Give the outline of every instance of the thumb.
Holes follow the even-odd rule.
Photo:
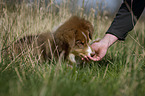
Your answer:
[[[102,51],[104,52],[100,52],[99,55],[98,53],[96,59],[97,57],[97,61],[103,60],[101,59],[105,56],[106,52],[107,51]]]

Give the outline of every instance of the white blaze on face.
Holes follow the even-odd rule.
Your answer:
[[[88,56],[90,56],[92,52],[92,50],[90,46],[88,45],[87,44],[87,48],[86,52]],[[83,31],[82,33],[86,40],[87,42],[87,37]]]
[[[82,33],[86,40],[87,42],[87,37],[85,33],[83,31]]]
[[[92,50],[90,46],[88,46],[87,50],[88,54],[86,55],[90,56],[92,52]]]
[[[90,56],[92,52],[92,50],[90,46],[86,46],[88,47],[86,51],[87,51],[87,55]]]

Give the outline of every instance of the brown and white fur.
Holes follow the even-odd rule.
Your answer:
[[[81,56],[90,55],[92,52],[92,50],[90,46],[89,42],[92,38],[92,35],[94,30],[92,24],[88,21],[82,18],[75,16],[73,16],[63,24],[54,32],[53,33],[49,32],[45,32],[41,34],[32,36],[25,36],[25,37],[18,40],[14,45],[15,54],[21,52],[25,47],[26,49],[26,45],[30,47],[27,48],[32,48],[32,46],[37,49],[36,50],[35,54],[36,53],[42,54],[42,58],[45,60],[48,60],[53,58],[51,57],[59,58],[59,56],[63,53],[64,58],[69,60],[73,63],[76,63],[75,56]]]

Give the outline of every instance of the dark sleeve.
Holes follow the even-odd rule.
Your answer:
[[[142,13],[144,9],[145,5],[145,0],[124,0],[124,1],[121,6],[112,23],[110,27],[106,33],[106,34],[110,34],[114,35],[120,40],[125,40],[125,36],[126,37],[128,32],[132,30],[134,27],[134,26]],[[132,8],[132,13],[131,11]],[[134,13],[134,17],[133,15]],[[131,2],[132,1],[134,2]]]

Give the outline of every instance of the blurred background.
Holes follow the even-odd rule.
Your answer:
[[[6,4],[10,7],[14,6],[12,7],[14,7],[15,4],[22,4],[20,3],[25,2],[29,5],[27,6],[34,6],[32,5],[36,2],[40,4],[41,3],[45,3],[46,5],[46,6],[50,3],[58,4],[59,5],[63,2],[67,2],[67,1],[71,2],[70,10],[71,8],[73,12],[74,11],[76,10],[73,10],[79,7],[85,7],[85,10],[89,11],[91,9],[89,8],[94,8],[94,9],[99,7],[101,11],[102,10],[107,9],[110,13],[111,11],[111,13],[116,11],[116,9],[117,11],[119,7],[122,1],[123,0],[0,0],[1,1],[0,5],[1,3],[1,7]]]
[[[44,7],[44,6],[49,9],[50,7],[50,5],[53,10],[57,10],[58,11],[61,4],[64,4],[66,3],[70,6],[68,7],[71,12],[74,13],[77,9],[82,8],[83,8],[83,9],[85,13],[85,14],[89,14],[91,8],[96,9],[99,11],[94,10],[97,15],[98,11],[101,12],[105,11],[103,10],[107,11],[107,14],[110,15],[114,15],[113,13],[117,12],[117,10],[118,10],[120,6],[123,1],[124,0],[0,0],[0,6],[1,4],[0,8],[2,11],[2,7],[6,6],[10,9],[12,9],[10,10],[16,9],[16,4],[21,4],[25,2],[28,7],[36,6],[36,4],[39,5],[40,8]],[[143,14],[144,16],[145,11]]]
[[[84,68],[69,68],[66,62],[59,63],[51,61],[52,62],[45,62],[41,63],[41,60],[36,56],[32,56],[33,50],[27,50],[27,52],[22,52],[22,56],[16,55],[13,50],[14,49],[12,45],[18,40],[23,37],[28,35],[32,35],[39,34],[45,32],[54,32],[52,28],[58,28],[58,25],[63,23],[73,15],[76,15],[82,17],[91,22],[94,26],[94,30],[93,39],[103,38],[104,34],[108,29],[123,0],[0,0],[0,96],[145,96],[145,65],[144,61],[145,53],[145,18],[144,20],[145,15],[143,14],[133,30],[128,35],[124,42],[118,42],[111,46],[108,51],[106,57],[102,61],[98,62],[91,62]],[[13,59],[12,61],[11,56]]]

